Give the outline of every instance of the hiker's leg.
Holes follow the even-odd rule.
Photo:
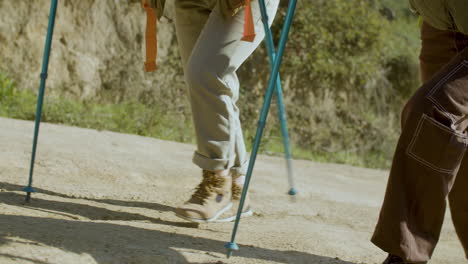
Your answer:
[[[438,240],[445,213],[446,200],[466,150],[466,135],[468,107],[468,48],[432,79],[419,89],[406,106],[402,116],[403,129],[396,151],[388,184],[385,199],[374,236],[372,240],[377,246],[390,253],[401,257],[410,262],[419,262],[426,261],[430,258]]]
[[[199,36],[205,25],[215,5],[215,0],[177,0],[175,3],[175,23],[177,39],[180,52],[184,68],[185,67]]]
[[[249,57],[262,41],[264,34],[257,0],[252,5],[257,36],[253,43],[241,41],[243,32],[244,18],[243,11],[232,17],[224,18],[217,5],[212,11],[199,37],[186,66],[186,80],[189,86],[192,109],[197,138],[197,148],[193,159],[194,163],[205,170],[221,170],[235,168],[242,172],[247,160],[239,117],[239,111],[236,103],[239,96],[239,82],[236,72],[242,63]],[[269,0],[266,4],[271,20],[274,16],[279,0]]]
[[[464,248],[466,257],[468,258],[468,226],[466,225],[468,222],[468,197],[467,193],[468,187],[468,154],[466,154],[463,160],[453,188],[450,193],[449,196],[450,205],[453,222],[459,238]],[[468,49],[468,35],[463,36],[458,36],[458,41],[457,45],[459,49],[463,48]]]
[[[394,158],[386,193],[379,219],[372,241],[379,247],[387,252],[401,257],[408,262],[423,262],[429,260],[438,241],[446,207],[446,200],[454,181],[466,150],[467,139],[466,135],[468,107],[468,49],[465,49],[447,65],[421,87],[409,101],[402,114],[402,134],[399,140]]]
[[[419,58],[420,60],[421,78],[423,83],[427,82],[453,58],[463,49],[459,47],[456,42],[456,38],[459,33],[448,31],[440,30],[433,27],[424,21],[421,28],[421,40],[422,45]]]
[[[468,257],[468,225],[467,227],[468,219],[468,197],[467,193],[468,189],[468,154],[465,154],[465,156],[456,179],[452,190],[449,195],[450,206],[453,222],[459,238],[464,248],[467,259]]]
[[[241,42],[244,21],[242,12],[232,17],[224,17],[217,6],[218,0],[205,0],[206,5],[200,6],[197,2],[186,0],[178,0],[177,5],[177,34],[181,47],[186,81],[189,87],[191,104],[197,139],[197,150],[194,155],[193,162],[204,170],[202,182],[188,202],[176,209],[176,215],[191,221],[206,222],[222,220],[227,221],[231,217],[223,215],[229,212],[229,204],[225,203],[227,197],[231,201],[237,183],[238,175],[243,173],[247,164],[247,157],[239,117],[239,110],[236,104],[239,96],[239,82],[237,78],[236,71],[239,67],[260,43],[263,37],[263,31],[257,2],[253,3],[253,8],[257,37],[254,43]],[[229,169],[235,170],[232,189],[228,194],[226,180],[214,176],[209,172],[224,173]],[[279,0],[270,0],[267,7],[270,17],[274,17]],[[196,8],[201,17],[191,17],[186,8]],[[197,33],[197,37],[184,35]],[[186,15],[191,19],[186,21]],[[191,25],[196,22],[197,26]]]

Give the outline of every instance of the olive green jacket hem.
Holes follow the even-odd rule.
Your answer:
[[[412,9],[422,16],[425,21],[435,28],[442,30],[451,30],[460,32],[464,34],[468,34],[468,0],[409,0]]]

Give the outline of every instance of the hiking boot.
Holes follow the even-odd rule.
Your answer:
[[[425,264],[428,262],[413,263],[405,262],[401,257],[391,254],[389,254],[385,261],[381,264]]]
[[[192,222],[204,223],[216,221],[222,214],[229,210],[232,206],[231,197],[232,199],[232,181],[230,177],[222,177],[210,171],[203,171],[203,179],[196,189],[194,193],[186,203],[175,210],[176,216]]]
[[[230,222],[235,220],[236,218],[242,192],[243,186],[238,185],[233,182],[235,182],[235,178],[233,178],[232,189],[232,204],[233,204],[230,210],[226,211],[217,221],[218,222]],[[247,194],[244,202],[244,206],[241,215],[241,217],[246,217],[251,216],[253,215],[253,211],[250,206],[250,200],[248,192]]]

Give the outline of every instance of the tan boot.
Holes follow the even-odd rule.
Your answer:
[[[236,218],[242,192],[243,186],[235,184],[235,179],[240,176],[233,175],[232,192],[232,205],[231,209],[227,211],[222,215],[218,218],[217,222],[230,222],[235,220]],[[253,215],[253,211],[250,206],[250,198],[248,192],[247,194],[244,202],[244,206],[241,214],[241,218],[251,216]]]
[[[222,177],[217,175],[213,172],[207,171],[203,171],[203,179],[190,199],[183,205],[176,209],[175,214],[179,217],[189,221],[203,223],[216,221],[222,214],[229,210],[232,206],[231,197],[232,199],[232,181],[230,177]]]

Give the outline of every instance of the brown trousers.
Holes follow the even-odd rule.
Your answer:
[[[378,223],[371,241],[386,252],[399,256],[411,263],[427,262],[431,257],[439,238],[446,210],[447,198],[450,202],[450,207],[455,228],[468,257],[468,154],[465,155],[468,142],[468,36],[460,33],[438,30],[423,22],[421,33],[422,47],[420,58],[423,85],[409,100],[402,113],[402,132],[396,149],[385,196]]]

